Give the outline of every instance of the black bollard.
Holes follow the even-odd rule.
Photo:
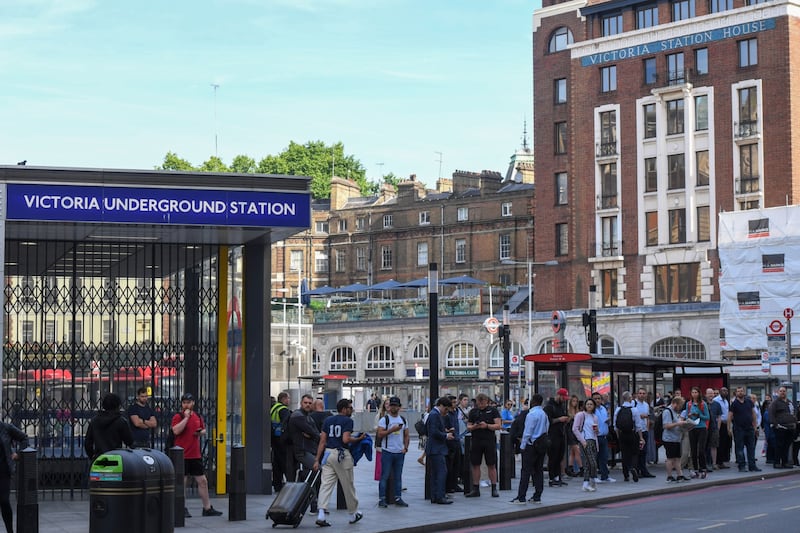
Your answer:
[[[424,480],[424,498],[430,501],[432,492],[431,489],[431,473],[429,465],[430,463],[429,459],[426,454],[424,469],[425,467]]]
[[[19,459],[16,473],[17,477],[17,533],[38,533],[39,529],[38,488],[38,473],[37,450],[28,446],[19,453]]]
[[[231,447],[230,472],[228,489],[229,499],[229,521],[237,521],[246,520],[246,472],[245,447],[241,445],[235,445]]]
[[[473,488],[472,469],[469,457],[470,457],[471,447],[471,435],[467,434],[464,438],[464,446],[462,480],[465,495],[471,492]]]
[[[186,502],[185,495],[185,482],[184,478],[185,474],[184,465],[184,448],[175,446],[167,450],[167,454],[173,465],[175,478],[174,489],[175,494],[174,499],[174,522],[175,527],[185,527],[185,514],[184,516]]]
[[[499,490],[511,490],[511,474],[514,469],[514,460],[513,447],[510,434],[504,430],[500,434],[500,457],[499,480]]]

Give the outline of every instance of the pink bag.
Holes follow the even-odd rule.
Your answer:
[[[375,456],[374,479],[376,481],[380,481],[381,477],[382,471],[381,450],[377,450]]]

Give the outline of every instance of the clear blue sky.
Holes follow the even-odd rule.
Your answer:
[[[523,119],[531,132],[532,96],[531,20],[540,0],[143,0],[139,2],[99,0],[1,0],[0,11],[0,165],[26,160],[29,165],[149,169],[160,164],[169,150],[197,165],[214,154],[216,133],[219,157],[228,165],[236,154],[245,154],[257,159],[282,151],[292,141],[344,142],[345,151],[361,161],[371,181],[390,171],[403,178],[413,173],[432,187],[439,173],[438,153],[442,152],[442,176],[450,176],[455,169],[477,171],[487,169],[505,172],[510,156],[521,144]]]

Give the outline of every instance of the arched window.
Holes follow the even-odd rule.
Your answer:
[[[558,52],[566,49],[568,45],[573,44],[573,36],[570,30],[565,27],[558,27],[551,35],[548,51],[551,53]]]
[[[395,363],[394,353],[390,347],[385,345],[380,345],[371,347],[367,355],[366,364],[366,370],[381,370],[394,369]]]
[[[502,343],[497,341],[492,347],[490,352],[489,363],[489,368],[503,368],[503,356]],[[512,340],[510,348],[510,354],[520,356],[520,359],[525,353],[522,344]]]
[[[651,354],[656,357],[669,358],[681,358],[699,360],[706,360],[706,351],[704,345],[700,342],[694,339],[685,337],[670,337],[661,340],[652,345]]]
[[[601,337],[599,342],[599,346],[600,354],[605,355],[620,355],[620,351],[619,344],[613,338],[609,337]]]
[[[356,359],[355,354],[352,348],[345,346],[340,346],[333,349],[331,353],[329,367],[331,371],[335,371],[356,370]]]
[[[464,342],[451,345],[447,352],[446,359],[446,366],[450,368],[473,367],[479,366],[479,358],[477,349],[473,344]]]
[[[549,339],[544,341],[539,345],[537,353],[544,353],[567,352],[574,352],[573,348],[569,341],[565,341],[566,346],[555,351],[553,344],[555,339]]]
[[[414,346],[412,358],[415,359],[429,359],[429,350],[427,345],[423,343],[419,343]]]

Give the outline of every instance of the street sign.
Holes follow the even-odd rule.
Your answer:
[[[486,319],[483,325],[490,334],[496,334],[498,331],[500,323],[498,319],[492,316]]]
[[[783,326],[784,327],[782,322],[778,320],[773,320],[769,325],[769,330],[773,333],[779,333],[783,330]]]
[[[792,319],[793,317],[794,312],[792,308],[785,308],[783,312],[783,316],[788,320]]]
[[[764,351],[761,355],[761,371],[765,373],[769,373],[771,368],[770,361],[769,362],[770,356],[770,355],[768,351]]]
[[[565,328],[566,324],[566,319],[564,311],[553,311],[552,315],[551,322],[552,329],[554,333],[559,333]]]
[[[515,355],[511,354],[509,359],[510,363],[510,372],[513,373],[518,373],[520,369],[520,359],[519,355]]]
[[[767,344],[769,357],[768,360],[769,363],[778,363],[786,361],[786,335],[782,333],[767,334]]]

